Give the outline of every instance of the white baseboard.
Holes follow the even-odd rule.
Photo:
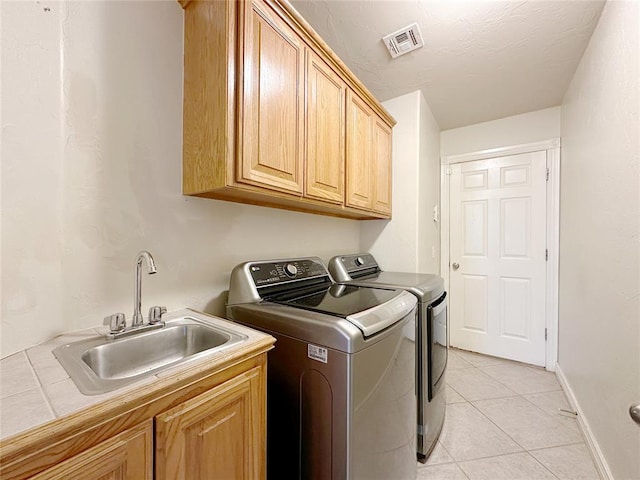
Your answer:
[[[600,477],[604,480],[614,480],[612,473],[595,437],[587,421],[571,387],[562,371],[560,364],[556,363],[555,368],[555,373],[571,407],[577,412],[577,416],[578,424],[585,438],[587,447],[589,450]]]

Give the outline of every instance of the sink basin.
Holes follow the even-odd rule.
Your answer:
[[[143,332],[112,340],[101,336],[57,347],[53,352],[83,394],[92,395],[108,392],[170,367],[206,357],[245,340],[247,337],[224,327],[190,317],[182,317],[166,321],[165,326],[159,329]]]

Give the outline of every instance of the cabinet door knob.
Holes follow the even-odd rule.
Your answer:
[[[454,262],[453,264],[452,262],[452,266],[453,270],[458,270],[459,266],[460,267],[459,263]]]
[[[632,419],[638,424],[640,424],[640,402],[637,403],[632,405],[629,409],[629,413]]]

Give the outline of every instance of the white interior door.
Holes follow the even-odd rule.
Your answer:
[[[542,151],[451,165],[450,188],[450,341],[452,346],[487,354],[543,366],[545,362],[546,176],[546,152]]]

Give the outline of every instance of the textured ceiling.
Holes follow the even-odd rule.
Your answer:
[[[291,0],[292,4],[379,100],[383,101],[418,89],[422,91],[441,129],[449,129],[559,105],[592,33],[604,4],[604,0],[531,0],[527,1],[481,0],[433,0],[425,1],[385,0]],[[392,60],[380,38],[416,21],[425,40],[425,47]]]

